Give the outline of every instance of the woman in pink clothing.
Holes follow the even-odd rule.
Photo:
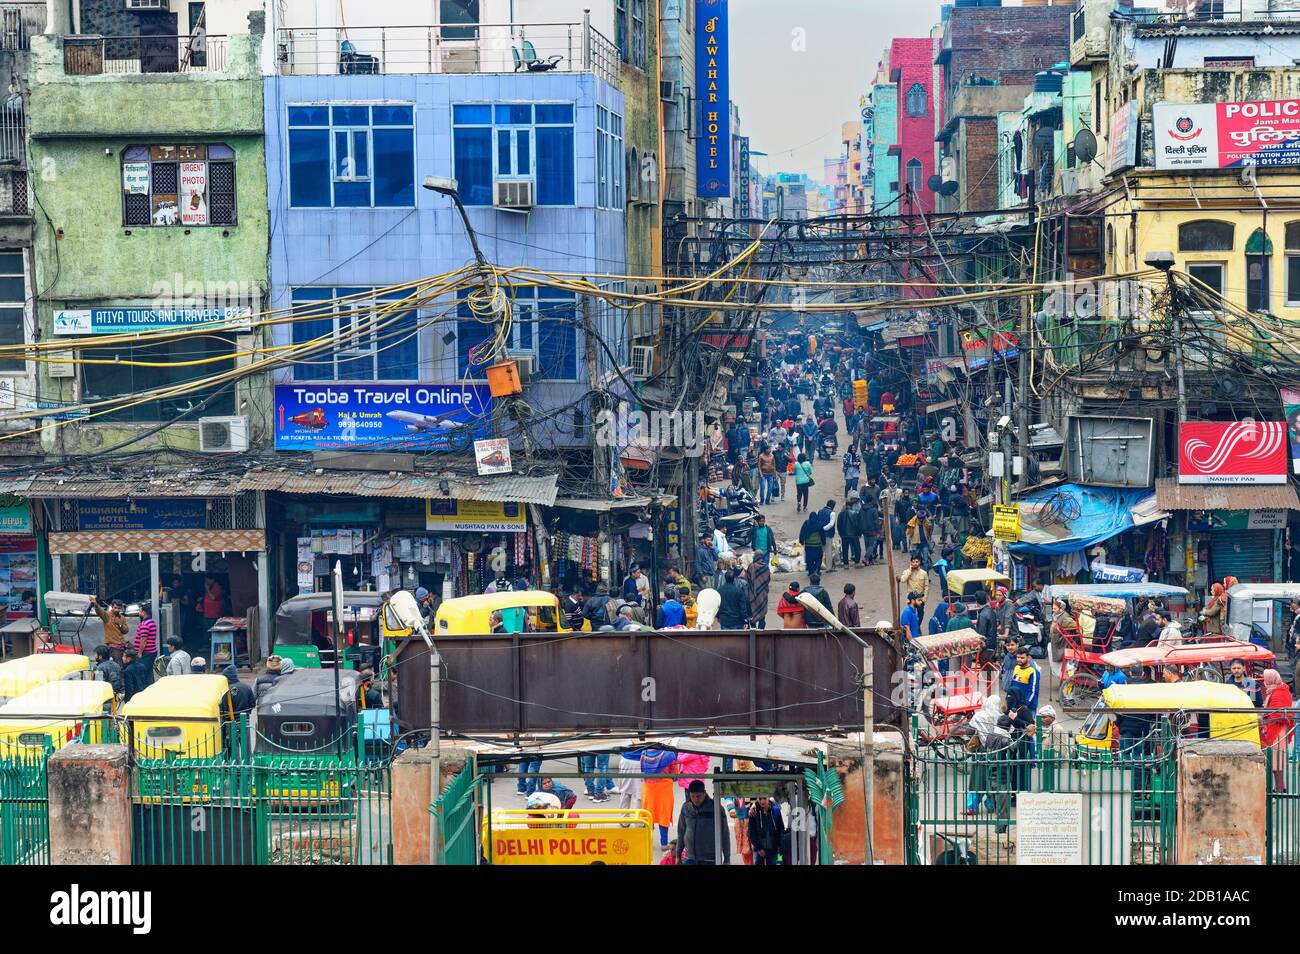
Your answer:
[[[689,786],[690,782],[698,778],[702,781],[706,780],[709,774],[711,758],[707,755],[679,753],[678,761],[680,776],[678,784],[685,789]]]

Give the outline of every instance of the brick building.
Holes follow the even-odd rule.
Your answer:
[[[955,7],[947,21],[935,60],[945,71],[943,98],[947,117],[937,136],[942,156],[954,159],[958,191],[937,201],[940,211],[980,211],[998,208],[997,159],[1001,148],[1010,148],[1010,144],[998,142],[997,113],[1022,109],[1025,96],[1032,91],[1035,74],[1069,58],[1071,7],[1064,5],[1013,7]],[[899,87],[900,117],[905,92]]]
[[[936,40],[927,37],[895,39],[889,48],[889,79],[897,87],[897,114],[896,135],[888,154],[898,157],[900,189],[904,197],[901,212],[934,212],[936,196],[927,186],[927,181],[936,170],[935,136],[943,108],[942,68],[935,69]]]

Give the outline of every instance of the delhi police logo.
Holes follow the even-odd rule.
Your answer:
[[[630,850],[630,845],[626,839],[617,838],[613,840],[612,845],[614,855],[626,855]]]
[[[1194,124],[1192,120],[1189,116],[1181,116],[1176,122],[1176,130],[1184,134],[1188,133],[1194,128]]]
[[[1201,134],[1202,130],[1189,115],[1182,115],[1174,122],[1174,126],[1170,133],[1171,137],[1177,140],[1185,142],[1195,139]]]

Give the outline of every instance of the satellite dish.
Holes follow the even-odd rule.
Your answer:
[[[1094,134],[1090,129],[1084,128],[1078,132],[1074,141],[1074,149],[1076,157],[1083,163],[1089,163],[1096,157],[1098,144]]]
[[[929,177],[927,181],[927,186],[931,192],[939,192],[943,184],[943,180],[941,176],[936,174]]]
[[[959,184],[955,181],[948,181],[943,183],[939,191],[939,194],[946,197],[951,196],[957,192],[959,188]]]

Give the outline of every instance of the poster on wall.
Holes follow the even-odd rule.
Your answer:
[[[446,499],[427,499],[426,504],[426,530],[433,532],[499,533],[521,533],[526,531],[526,513],[524,504],[516,503]]]
[[[123,162],[123,193],[145,195],[149,193],[150,179],[150,162]]]
[[[1279,422],[1184,422],[1179,429],[1179,464],[1178,483],[1183,484],[1283,484],[1288,481],[1286,426]]]
[[[207,183],[207,164],[203,162],[182,162],[179,167],[180,183],[180,212],[182,225],[200,226],[208,224]]]
[[[1274,167],[1300,165],[1300,99],[1255,102],[1179,103],[1158,103],[1153,106],[1154,160],[1157,169],[1226,168],[1247,166]]]
[[[478,475],[508,474],[512,472],[512,464],[510,448],[508,439],[502,438],[474,441],[474,450]]]
[[[1139,122],[1139,107],[1136,100],[1129,100],[1112,115],[1110,124],[1109,145],[1110,153],[1108,159],[1107,172],[1112,173],[1135,166],[1137,162],[1137,146]]]
[[[35,616],[37,580],[36,541],[31,535],[0,535],[0,612],[6,612],[9,619]]]
[[[361,451],[397,451],[467,449],[473,439],[490,437],[491,395],[487,384],[394,384],[298,383],[275,385],[275,449],[291,451],[338,450]]]
[[[1280,393],[1285,416],[1292,468],[1292,473],[1300,475],[1300,389],[1283,388]]]

